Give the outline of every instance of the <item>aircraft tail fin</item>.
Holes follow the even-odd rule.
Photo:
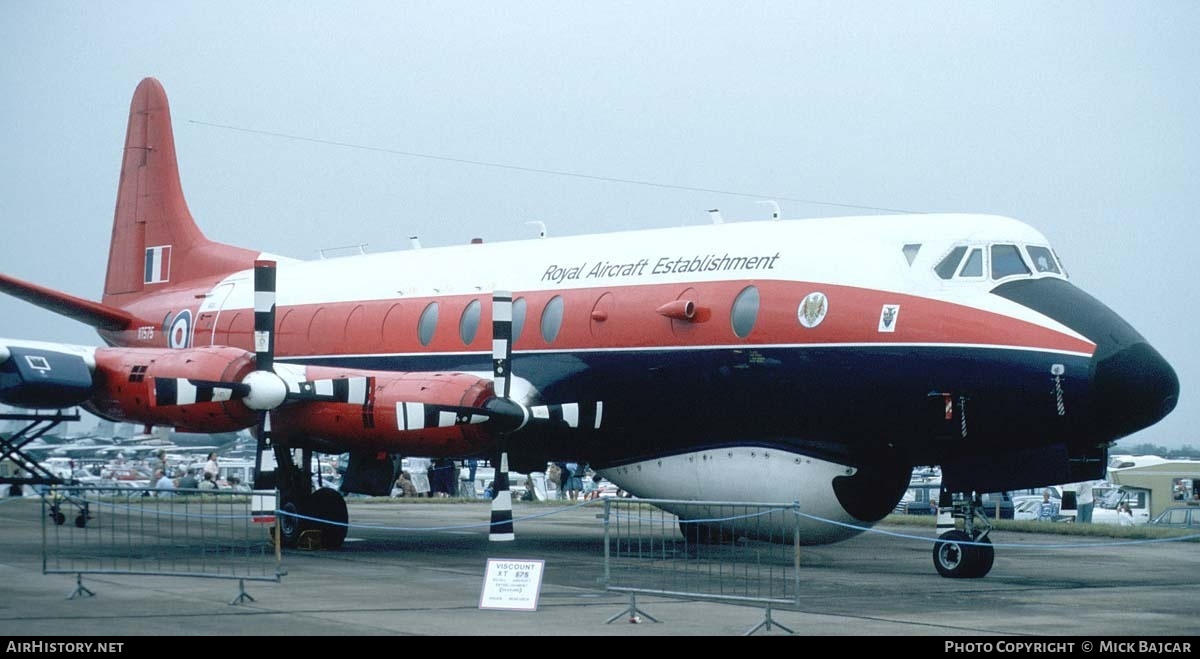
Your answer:
[[[177,164],[169,107],[163,86],[155,78],[144,78],[136,88],[131,104],[113,225],[103,303],[110,307],[120,307],[173,282],[210,278],[218,279],[233,271],[251,268],[258,252],[209,241],[195,224],[183,196]]]

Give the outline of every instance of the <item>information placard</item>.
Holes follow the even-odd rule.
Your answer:
[[[529,611],[536,611],[542,579],[544,561],[535,559],[489,558],[479,605],[479,609],[495,609]]]

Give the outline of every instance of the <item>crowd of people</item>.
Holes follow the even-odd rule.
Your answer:
[[[479,483],[483,488],[476,488],[479,461],[473,459],[457,462],[447,459],[407,458],[391,492],[391,497],[440,497],[495,498],[497,491],[494,480]],[[544,474],[544,497],[563,500],[578,501],[599,498],[603,478],[586,463],[566,462],[552,462],[547,464]],[[524,486],[514,491],[514,500],[534,501],[539,499],[537,482],[541,480],[539,474],[529,474],[525,479]]]

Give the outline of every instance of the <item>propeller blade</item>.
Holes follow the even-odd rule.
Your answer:
[[[275,348],[276,274],[276,262],[267,260],[256,260],[254,266],[254,347],[256,355],[256,370],[272,371]]]
[[[303,400],[346,403],[353,404],[366,405],[368,393],[374,385],[372,377],[352,377],[314,380],[295,383],[291,382],[287,383],[288,389],[287,400]]]
[[[510,291],[498,291],[493,292],[493,383],[496,397],[509,400],[511,393],[512,318],[512,295]]]
[[[581,403],[567,403],[530,406],[530,423],[546,423],[566,426],[575,429],[599,429],[602,421],[603,401]]]
[[[489,541],[498,542],[511,541],[515,540],[513,520],[511,492],[509,486],[508,459],[506,451],[502,449],[499,468],[496,472],[493,483],[494,495],[491,508],[491,522],[489,536]]]
[[[274,449],[271,439],[271,420],[269,411],[263,411],[260,415],[259,422],[256,430],[257,442],[255,461],[253,489],[273,489],[277,486],[278,482],[274,471],[264,471],[265,456]]]
[[[397,429],[405,431],[448,427],[456,425],[468,425],[485,423],[492,420],[496,415],[490,410],[481,408],[454,406],[413,402],[396,402]]]

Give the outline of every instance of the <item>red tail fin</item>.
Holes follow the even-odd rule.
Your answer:
[[[138,86],[132,99],[115,212],[103,301],[105,305],[120,306],[170,283],[207,278],[218,279],[231,272],[252,267],[256,252],[209,241],[195,224],[184,199],[179,178],[168,102],[162,85],[155,78],[144,78]]]

